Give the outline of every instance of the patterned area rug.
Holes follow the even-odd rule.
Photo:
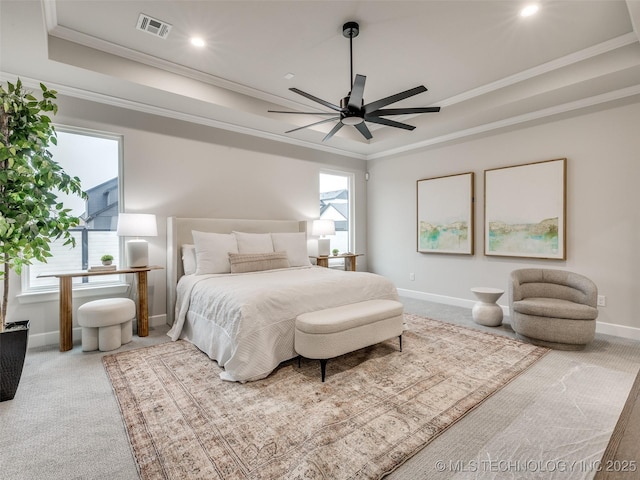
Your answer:
[[[403,336],[403,353],[395,339],[328,361],[326,383],[321,383],[319,362],[303,359],[300,369],[296,360],[284,362],[267,379],[243,384],[226,382],[219,379],[220,367],[188,342],[179,341],[106,356],[103,361],[117,397],[138,467],[142,479],[322,479],[379,478],[392,471],[468,412],[542,357],[548,350],[507,338],[405,314],[409,330]]]

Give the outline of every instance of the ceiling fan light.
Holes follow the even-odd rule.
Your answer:
[[[357,125],[363,122],[364,118],[357,116],[348,116],[341,119],[341,123],[345,125],[349,125],[352,126]]]

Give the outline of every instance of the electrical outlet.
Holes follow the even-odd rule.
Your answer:
[[[606,296],[602,295],[598,295],[597,298],[597,306],[605,307],[606,305]]]
[[[411,281],[415,281],[415,273],[409,273],[409,280]]]

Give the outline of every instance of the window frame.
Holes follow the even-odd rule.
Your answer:
[[[56,131],[70,134],[87,136],[104,139],[112,140],[117,142],[118,167],[118,214],[122,213],[124,209],[124,180],[123,176],[124,170],[124,137],[120,134],[61,124],[54,124]],[[56,300],[59,290],[59,281],[55,285],[37,286],[30,285],[30,266],[24,266],[21,276],[21,292],[17,295],[19,303],[32,303]],[[107,295],[126,292],[129,288],[125,275],[121,274],[115,279],[90,283],[73,283],[72,287],[75,297]],[[123,238],[119,236],[118,243],[119,258],[124,259],[124,243]]]
[[[319,170],[318,177],[318,200],[320,197],[320,175],[324,174],[328,175],[346,177],[347,179],[348,197],[349,201],[347,225],[348,229],[348,250],[353,253],[355,253],[355,227],[354,229],[355,221],[355,173],[336,169],[323,169],[325,168]]]

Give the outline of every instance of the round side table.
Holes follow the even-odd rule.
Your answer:
[[[471,290],[479,300],[473,307],[472,312],[472,318],[477,323],[486,326],[497,326],[501,325],[503,317],[502,308],[496,304],[497,300],[504,294],[504,290],[496,288],[486,287],[473,287]]]

